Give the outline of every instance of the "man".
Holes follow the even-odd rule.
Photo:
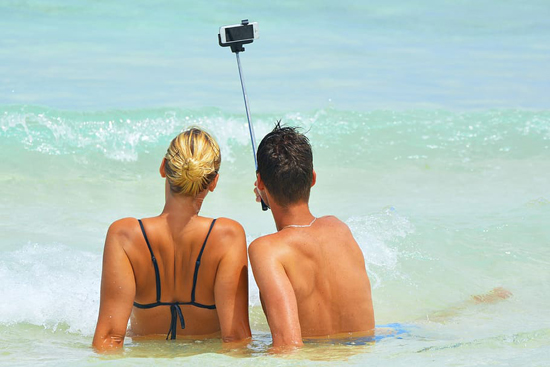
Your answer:
[[[333,216],[316,217],[311,214],[308,204],[310,191],[316,180],[311,147],[307,138],[294,128],[277,125],[273,131],[264,137],[258,149],[258,171],[255,191],[271,209],[278,232],[258,238],[249,245],[249,254],[254,276],[258,285],[263,308],[271,330],[274,347],[301,346],[304,338],[357,336],[372,335],[375,326],[370,285],[362,252],[346,224]],[[348,185],[355,184],[350,180],[341,180]]]

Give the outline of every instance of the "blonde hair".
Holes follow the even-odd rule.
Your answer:
[[[212,136],[206,132],[198,128],[191,128],[177,135],[172,141],[165,156],[165,173],[170,186],[171,191],[175,193],[193,197],[205,190],[214,179],[219,171],[221,160],[221,155],[219,146]]]

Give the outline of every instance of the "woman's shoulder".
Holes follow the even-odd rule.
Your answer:
[[[244,229],[240,223],[230,218],[220,217],[221,218],[216,218],[216,222],[212,228],[211,234],[212,240],[221,245],[222,247],[231,246],[235,244],[243,244],[243,242],[246,247],[246,242],[245,233]]]
[[[215,221],[212,227],[212,235],[216,234],[219,235],[235,235],[244,234],[244,229],[240,223],[235,220],[229,218],[223,217],[214,218],[204,217],[200,217],[203,222],[209,226]]]
[[[232,235],[244,234],[244,229],[240,223],[235,220],[229,218],[221,217],[216,219],[215,227],[216,227],[218,231],[224,232],[227,235],[229,235],[234,234]]]
[[[127,217],[115,221],[110,225],[107,233],[107,237],[114,237],[131,242],[134,238],[140,234],[139,226],[137,218]]]

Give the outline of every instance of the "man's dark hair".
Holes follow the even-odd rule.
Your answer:
[[[261,140],[257,153],[258,172],[268,191],[278,204],[284,207],[295,203],[308,201],[313,177],[313,158],[311,146],[308,138],[293,127],[283,127],[279,120],[274,129]]]

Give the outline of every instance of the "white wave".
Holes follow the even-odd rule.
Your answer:
[[[54,155],[101,153],[108,159],[125,162],[138,160],[140,153],[155,148],[160,145],[167,147],[171,139],[180,132],[191,126],[199,126],[214,134],[222,149],[224,159],[233,162],[232,145],[244,146],[250,144],[247,125],[238,119],[222,115],[195,115],[188,113],[165,112],[153,117],[135,116],[136,112],[129,114],[129,118],[122,118],[120,112],[102,116],[90,116],[83,119],[77,116],[63,117],[30,112],[10,113],[5,112],[0,118],[0,126],[3,137],[11,137],[28,150]]]
[[[29,244],[13,252],[4,253],[0,261],[0,276],[3,280],[0,284],[0,293],[3,299],[0,303],[0,323],[7,325],[21,323],[28,323],[56,330],[62,324],[68,325],[68,331],[88,335],[93,335],[99,307],[99,297],[101,266],[101,256],[90,252],[78,251],[68,246],[57,244]]]
[[[396,274],[396,269],[400,258],[404,255],[396,246],[396,241],[404,238],[415,231],[415,228],[408,219],[398,214],[394,207],[385,208],[381,213],[365,216],[353,217],[346,221],[364,254],[368,272],[370,276],[373,289],[377,288],[382,284],[383,280],[382,271],[386,272],[389,270]]]

